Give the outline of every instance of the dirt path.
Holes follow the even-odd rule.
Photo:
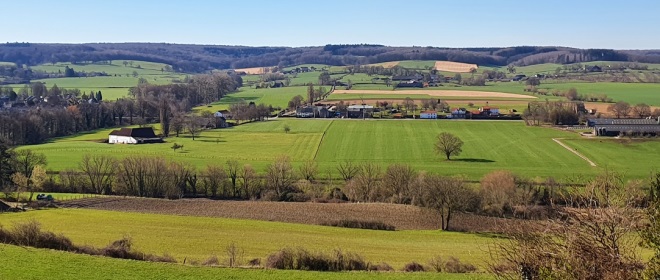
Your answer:
[[[560,140],[563,140],[560,138],[552,138],[553,142],[554,141],[563,147],[581,158],[589,163],[592,167],[596,167],[597,166],[595,163],[585,156],[581,154],[575,150],[561,142]]]

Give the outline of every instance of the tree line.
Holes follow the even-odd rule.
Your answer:
[[[239,76],[220,73],[215,74],[197,75],[180,84],[152,85],[144,81],[129,90],[130,96],[113,101],[103,101],[101,92],[86,94],[77,90],[59,89],[56,84],[48,90],[43,83],[33,83],[29,89],[32,94],[28,95],[27,87],[17,93],[10,88],[0,90],[1,94],[38,105],[20,109],[0,110],[0,138],[14,145],[39,144],[50,138],[71,135],[84,131],[117,126],[161,122],[164,137],[169,136],[170,130],[182,130],[181,125],[194,105],[207,104],[218,100],[230,92],[235,91],[243,82]]]

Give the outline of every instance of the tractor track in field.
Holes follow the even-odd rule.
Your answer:
[[[334,122],[334,120],[333,119],[323,132],[321,140],[320,140],[318,145],[316,148],[316,150],[314,155],[313,160],[316,160],[318,153],[323,142],[327,132],[330,128]]]
[[[592,161],[588,158],[577,151],[578,150],[573,149],[562,142],[559,140],[562,140],[562,138],[552,138],[553,142],[554,141],[569,151],[573,153],[589,163],[592,167],[596,167],[597,165]]]

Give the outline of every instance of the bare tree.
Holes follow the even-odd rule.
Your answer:
[[[317,175],[318,171],[318,165],[315,161],[311,160],[307,160],[309,161],[305,161],[299,168],[299,171],[302,178],[311,182],[314,181]]]
[[[348,197],[353,201],[371,202],[376,200],[378,196],[378,191],[380,187],[381,174],[381,170],[379,166],[372,163],[364,163],[359,166],[360,172],[352,179],[348,183],[345,188]]]
[[[423,194],[420,200],[422,206],[434,209],[440,212],[441,220],[441,230],[450,230],[450,222],[452,218],[452,214],[456,211],[461,211],[470,210],[477,205],[477,195],[470,188],[466,186],[464,182],[461,178],[449,177],[444,177],[437,175],[429,174],[424,177],[423,182]]]
[[[202,120],[199,116],[191,115],[186,122],[185,126],[186,130],[191,136],[194,142],[195,136],[197,136],[200,134],[202,127]]]
[[[80,162],[79,167],[82,172],[87,179],[87,183],[94,192],[98,194],[109,194],[111,191],[112,182],[114,177],[114,172],[116,168],[116,160],[112,157],[101,155],[95,155],[85,154]]]
[[[410,195],[412,186],[417,176],[417,174],[413,168],[409,165],[401,164],[393,164],[388,166],[385,172],[382,185],[384,189],[382,194],[390,198],[394,202],[399,204],[408,203],[411,201]]]
[[[255,199],[259,196],[260,192],[260,187],[259,180],[257,174],[251,165],[247,164],[243,166],[242,171],[240,175],[242,189],[247,198],[251,199]]]
[[[266,178],[266,186],[271,190],[275,191],[279,198],[283,198],[288,192],[292,191],[293,183],[296,181],[290,161],[290,159],[286,156],[280,156],[272,163],[267,167]]]
[[[206,169],[202,173],[203,178],[202,180],[206,191],[206,195],[209,195],[209,191],[212,198],[217,196],[219,190],[223,192],[223,196],[226,196],[224,185],[227,177],[227,174],[222,166],[212,164],[207,166]]]
[[[451,156],[458,156],[462,151],[463,142],[459,137],[447,132],[443,132],[438,135],[437,140],[435,147],[436,151],[440,154],[444,154],[449,161]]]
[[[626,117],[629,115],[632,109],[629,103],[622,101],[620,101],[616,103],[609,106],[608,106],[607,110],[615,114],[617,118]]]
[[[243,256],[244,254],[244,250],[239,248],[233,241],[232,243],[225,248],[225,250],[227,254],[227,264],[229,267],[233,267],[240,266],[242,263]]]
[[[237,182],[238,176],[241,171],[241,167],[238,161],[236,160],[231,159],[227,161],[227,173],[231,181],[232,187],[232,196],[235,197],[240,197],[240,191],[237,187]]]
[[[350,161],[343,161],[345,162],[340,162],[338,166],[337,165],[337,169],[340,174],[345,181],[349,181],[350,180],[358,174],[360,170],[360,167],[354,163]]]
[[[638,117],[641,118],[645,118],[651,116],[651,110],[650,106],[644,103],[639,103],[632,108],[632,113]]]

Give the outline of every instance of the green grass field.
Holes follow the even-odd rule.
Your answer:
[[[632,178],[645,178],[651,170],[660,166],[650,155],[660,153],[660,142],[654,141],[628,145],[613,145],[605,139],[592,142],[579,150],[589,156],[589,150],[595,154],[592,159],[600,167],[591,167],[585,161],[553,142],[550,138],[564,138],[571,144],[571,138],[581,144],[578,134],[548,128],[526,127],[523,122],[499,121],[420,120],[312,120],[280,119],[243,125],[229,129],[211,130],[205,131],[194,141],[186,135],[178,138],[172,136],[163,144],[129,145],[112,145],[97,142],[106,138],[110,130],[102,130],[92,133],[56,139],[49,143],[25,147],[46,155],[49,163],[48,168],[56,171],[68,168],[76,168],[84,154],[97,154],[121,157],[131,155],[160,156],[175,160],[188,161],[201,168],[212,163],[223,163],[230,159],[236,159],[243,163],[250,163],[260,171],[280,155],[288,155],[295,166],[312,159],[318,162],[322,174],[329,172],[336,173],[337,163],[347,160],[362,162],[373,162],[384,166],[395,162],[409,164],[419,170],[452,175],[466,175],[471,179],[477,180],[490,171],[504,169],[529,177],[543,177],[552,176],[560,178],[577,175],[593,176],[612,165]],[[444,131],[454,133],[465,142],[462,155],[451,161],[446,161],[434,153],[433,147],[436,135]],[[173,143],[184,144],[183,151],[174,152],[169,148]],[[288,124],[292,131],[286,135],[283,129]]]
[[[303,86],[299,86],[295,87],[271,88],[266,89],[242,88],[237,92],[231,93],[224,97],[219,101],[206,106],[200,106],[195,108],[196,111],[203,110],[214,112],[219,110],[228,109],[230,105],[241,101],[250,102],[254,102],[258,104],[262,103],[276,107],[286,108],[288,106],[288,102],[296,95],[300,95],[306,98],[307,94],[307,87]],[[328,91],[330,89],[326,87]]]
[[[315,251],[329,252],[336,248],[361,254],[368,262],[387,262],[399,271],[407,263],[413,261],[424,263],[436,256],[455,257],[483,268],[488,258],[488,245],[498,241],[485,235],[430,230],[406,231],[379,231],[249,220],[133,213],[82,209],[54,209],[46,210],[0,215],[0,225],[9,226],[15,222],[25,221],[34,219],[42,224],[44,229],[63,234],[71,238],[74,243],[103,247],[115,240],[130,235],[137,249],[147,253],[160,254],[169,253],[182,263],[183,259],[203,261],[213,254],[223,258],[226,246],[233,242],[244,251],[244,259],[260,258],[264,259],[270,254],[284,247],[300,247]]]
[[[276,270],[202,267],[193,267],[184,265],[135,261],[75,254],[58,251],[29,248],[0,244],[0,255],[3,261],[3,268],[0,272],[0,279],[12,280],[71,279],[89,280],[120,279],[128,280],[133,279],[229,279],[283,279],[353,279],[357,280],[368,279],[422,279],[437,278],[453,280],[466,279],[493,279],[489,275],[481,274],[448,274],[426,273],[382,273],[354,272],[338,273]]]

